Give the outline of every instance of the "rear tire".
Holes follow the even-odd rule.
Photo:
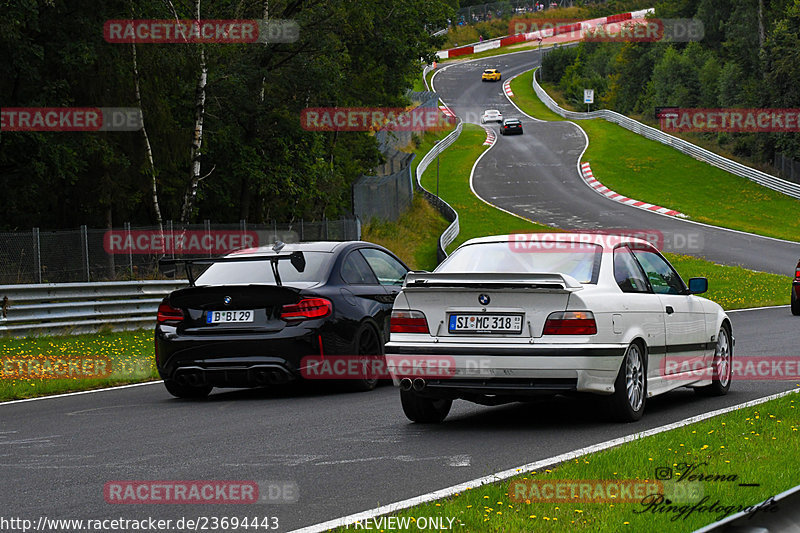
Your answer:
[[[731,381],[733,354],[733,349],[731,339],[731,334],[727,326],[723,325],[719,331],[714,358],[712,362],[713,376],[713,381],[711,385],[695,388],[696,393],[705,396],[721,396],[727,394],[730,388]]]
[[[447,417],[452,405],[452,400],[427,398],[419,395],[414,390],[404,391],[400,390],[402,408],[408,419],[416,423],[440,423]]]
[[[213,387],[211,386],[195,386],[181,385],[174,381],[173,380],[165,379],[164,384],[168,392],[172,395],[178,398],[191,399],[201,399],[207,397],[210,393]]]
[[[647,388],[647,375],[645,350],[640,343],[634,342],[627,349],[617,377],[614,384],[615,392],[608,399],[608,411],[611,418],[616,421],[623,422],[631,422],[640,420],[645,409]]]
[[[800,316],[800,299],[796,295],[795,288],[793,285],[791,292],[791,310],[792,314],[796,316]]]
[[[374,328],[367,324],[363,324],[356,335],[356,355],[362,355],[369,356],[364,359],[372,360],[377,357],[384,358],[384,353],[383,344]],[[363,377],[358,379],[348,380],[346,386],[350,390],[360,392],[365,392],[375,389],[379,381],[378,377],[370,378]],[[369,368],[373,368],[371,364]]]

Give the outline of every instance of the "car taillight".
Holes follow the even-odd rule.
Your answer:
[[[157,315],[157,323],[174,323],[181,322],[184,318],[183,310],[171,306],[167,301],[162,301],[158,308]]]
[[[597,326],[592,312],[586,311],[573,311],[569,312],[557,312],[549,314],[544,327],[543,335],[593,335],[597,333]]]
[[[390,319],[390,333],[430,333],[425,315],[421,311],[399,310],[393,310]]]
[[[800,278],[800,269],[796,269],[795,274],[795,278]]]
[[[329,300],[322,298],[305,298],[296,303],[284,305],[281,312],[281,319],[288,321],[303,320],[326,317],[332,313],[332,304]]]

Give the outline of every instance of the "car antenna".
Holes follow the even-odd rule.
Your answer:
[[[273,273],[277,286],[282,286],[282,282],[278,270],[278,258],[274,256],[270,261]],[[272,248],[275,253],[279,253],[285,246],[285,243],[277,239]]]

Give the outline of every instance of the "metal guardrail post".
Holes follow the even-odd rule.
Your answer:
[[[42,283],[41,255],[41,248],[40,231],[38,227],[34,227],[33,230],[33,237],[35,250],[36,260],[36,276],[38,283]]]
[[[84,263],[86,275],[86,281],[89,282],[91,281],[90,276],[90,268],[88,250],[88,230],[86,225],[81,225],[80,228],[82,243]]]
[[[131,225],[128,221],[124,223],[124,228],[127,234],[128,242],[132,242],[131,229]],[[133,277],[133,270],[132,251],[132,247],[129,247],[129,253],[128,251],[129,261],[129,272],[131,277]]]

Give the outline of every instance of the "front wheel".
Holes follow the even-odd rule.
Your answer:
[[[614,384],[615,391],[608,401],[608,407],[609,413],[613,419],[622,422],[630,422],[640,420],[643,414],[646,402],[647,383],[646,374],[646,362],[644,349],[639,343],[634,342],[627,349],[620,369]]]
[[[730,388],[731,383],[733,354],[730,331],[728,329],[724,324],[719,331],[714,357],[712,364],[712,384],[704,387],[699,387],[694,390],[699,394],[709,396],[721,396],[727,394]]]
[[[408,419],[417,423],[440,423],[447,417],[452,405],[452,400],[427,398],[419,395],[414,390],[404,391],[400,390],[401,402],[403,410]]]

